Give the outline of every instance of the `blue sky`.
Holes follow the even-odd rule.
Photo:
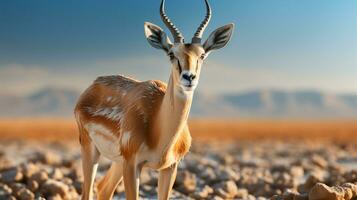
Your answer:
[[[169,63],[164,53],[150,47],[144,37],[143,22],[149,21],[163,27],[158,11],[160,0],[133,1],[76,1],[68,0],[56,1],[38,0],[34,1],[20,0],[0,0],[0,93],[17,93],[30,92],[47,86],[66,87],[84,89],[97,75],[112,74],[127,74],[142,80],[153,79],[167,80],[169,72]],[[357,92],[357,1],[351,0],[338,1],[328,0],[272,0],[268,1],[252,0],[210,0],[214,15],[204,37],[216,28],[233,21],[237,26],[231,42],[226,48],[213,53],[208,58],[202,72],[199,90],[212,93],[231,92],[253,89],[279,88],[292,90],[305,89],[316,89],[334,92]],[[204,0],[166,0],[167,13],[183,33],[188,42],[205,15]]]

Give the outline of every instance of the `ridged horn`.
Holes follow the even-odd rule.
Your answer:
[[[211,18],[212,13],[211,10],[210,6],[208,2],[208,0],[205,0],[206,8],[206,14],[205,18],[200,25],[197,30],[192,39],[192,43],[201,43],[202,35],[203,35],[204,31],[208,25]]]
[[[167,15],[165,13],[164,8],[165,0],[163,0],[161,1],[160,12],[161,18],[164,23],[170,31],[172,35],[174,38],[174,42],[177,43],[182,43],[184,42],[184,38],[183,36],[178,29],[171,21]]]

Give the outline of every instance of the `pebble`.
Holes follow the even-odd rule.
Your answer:
[[[60,155],[53,153],[49,151],[45,151],[47,152],[38,152],[34,153],[33,157],[29,160],[35,163],[37,162],[42,163],[49,165],[57,165],[61,164],[62,160],[60,156]]]
[[[228,167],[222,167],[224,168],[220,168],[217,173],[217,179],[220,181],[225,181],[229,180],[238,181],[240,177],[239,176],[232,168]]]
[[[352,184],[350,183],[346,184],[343,186],[336,186],[330,187],[322,183],[318,183],[310,190],[309,195],[309,200],[350,200],[353,198],[357,197],[356,195],[357,191],[357,185]]]
[[[9,195],[12,193],[12,189],[7,185],[2,183],[0,183],[0,196],[4,196]]]
[[[210,186],[206,185],[203,188],[196,191],[195,191],[194,195],[193,193],[194,198],[199,199],[206,199],[212,194],[213,194],[214,191],[213,190]]]
[[[45,182],[49,179],[48,175],[46,171],[42,170],[43,171],[39,171],[31,175],[29,179],[31,181],[35,181],[41,185],[41,184]]]
[[[57,168],[55,168],[55,170],[54,168],[50,174],[50,177],[53,179],[59,180],[63,179],[64,176],[61,170]]]
[[[28,180],[27,185],[28,189],[33,192],[36,192],[39,187],[39,183],[37,181],[33,180]]]
[[[35,197],[34,193],[33,193],[29,190],[25,188],[23,188],[19,190],[15,195],[15,197],[16,197],[20,200],[33,200]]]
[[[30,178],[32,175],[40,171],[40,166],[36,164],[30,162],[30,163],[23,164],[21,167],[24,174],[26,178]]]
[[[66,196],[69,190],[69,187],[65,184],[59,181],[51,179],[48,179],[41,187],[41,193],[47,196],[53,196],[60,195],[62,198]]]
[[[206,183],[212,183],[217,181],[217,174],[216,176],[215,171],[210,167],[205,168],[207,169],[202,170],[199,174],[200,177],[206,181],[208,182]]]
[[[323,169],[327,167],[328,166],[328,162],[322,157],[318,155],[313,155],[311,158],[311,160],[312,164],[313,164]]]
[[[238,195],[238,190],[237,186],[234,181],[230,180],[231,181],[228,181],[216,184],[213,188],[214,188],[215,194],[219,195],[220,196],[225,199],[231,199]]]
[[[308,193],[311,189],[314,186],[318,183],[323,181],[322,178],[317,176],[318,175],[312,174],[310,175],[309,175],[304,184],[303,184],[298,187],[298,191],[301,193]]]
[[[176,179],[175,186],[178,186],[174,188],[181,192],[188,194],[194,192],[196,188],[196,175],[186,170],[184,171],[179,171],[177,176]]]
[[[0,174],[0,181],[5,183],[9,183],[21,181],[23,179],[23,175],[21,171],[18,167],[15,167],[8,169],[4,171]]]

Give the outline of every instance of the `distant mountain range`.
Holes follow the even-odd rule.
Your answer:
[[[294,91],[274,90],[257,90],[233,94],[229,94],[218,96],[213,96],[197,95],[196,101],[194,101],[193,110],[193,114],[197,116],[237,117],[248,118],[332,118],[357,118],[357,94],[345,94],[341,95],[331,94],[327,94],[319,91],[309,90]]]
[[[252,91],[221,95],[210,95],[199,93],[195,95],[193,105],[191,111],[191,116],[196,117],[212,117],[210,118],[223,117],[254,118],[351,118],[357,118],[357,94],[342,94],[344,95],[328,94],[314,90],[291,91],[277,90],[258,90]],[[16,96],[4,95],[0,96],[0,117],[64,117],[73,116],[73,108],[80,92],[66,89],[48,88],[36,92],[27,96]]]

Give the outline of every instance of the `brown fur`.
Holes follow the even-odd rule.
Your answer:
[[[159,139],[158,131],[154,126],[158,111],[166,91],[166,84],[160,81],[151,81],[141,82],[119,75],[117,76],[111,76],[99,77],[81,96],[76,106],[75,111],[79,118],[81,126],[88,123],[92,122],[103,125],[114,133],[114,137],[120,138],[123,132],[128,131],[132,134],[128,145],[121,145],[120,151],[124,158],[128,159],[136,152],[143,142],[151,149],[155,148]],[[103,116],[94,116],[93,112],[97,111],[104,108],[111,108],[116,106],[123,114],[119,122]],[[190,142],[190,137],[187,129],[175,146],[175,152],[179,154],[178,157],[182,157],[188,150]],[[80,138],[86,138],[86,141],[90,140],[87,132],[84,131]],[[111,101],[107,101],[108,97],[112,97]],[[84,139],[81,139],[82,144]]]

